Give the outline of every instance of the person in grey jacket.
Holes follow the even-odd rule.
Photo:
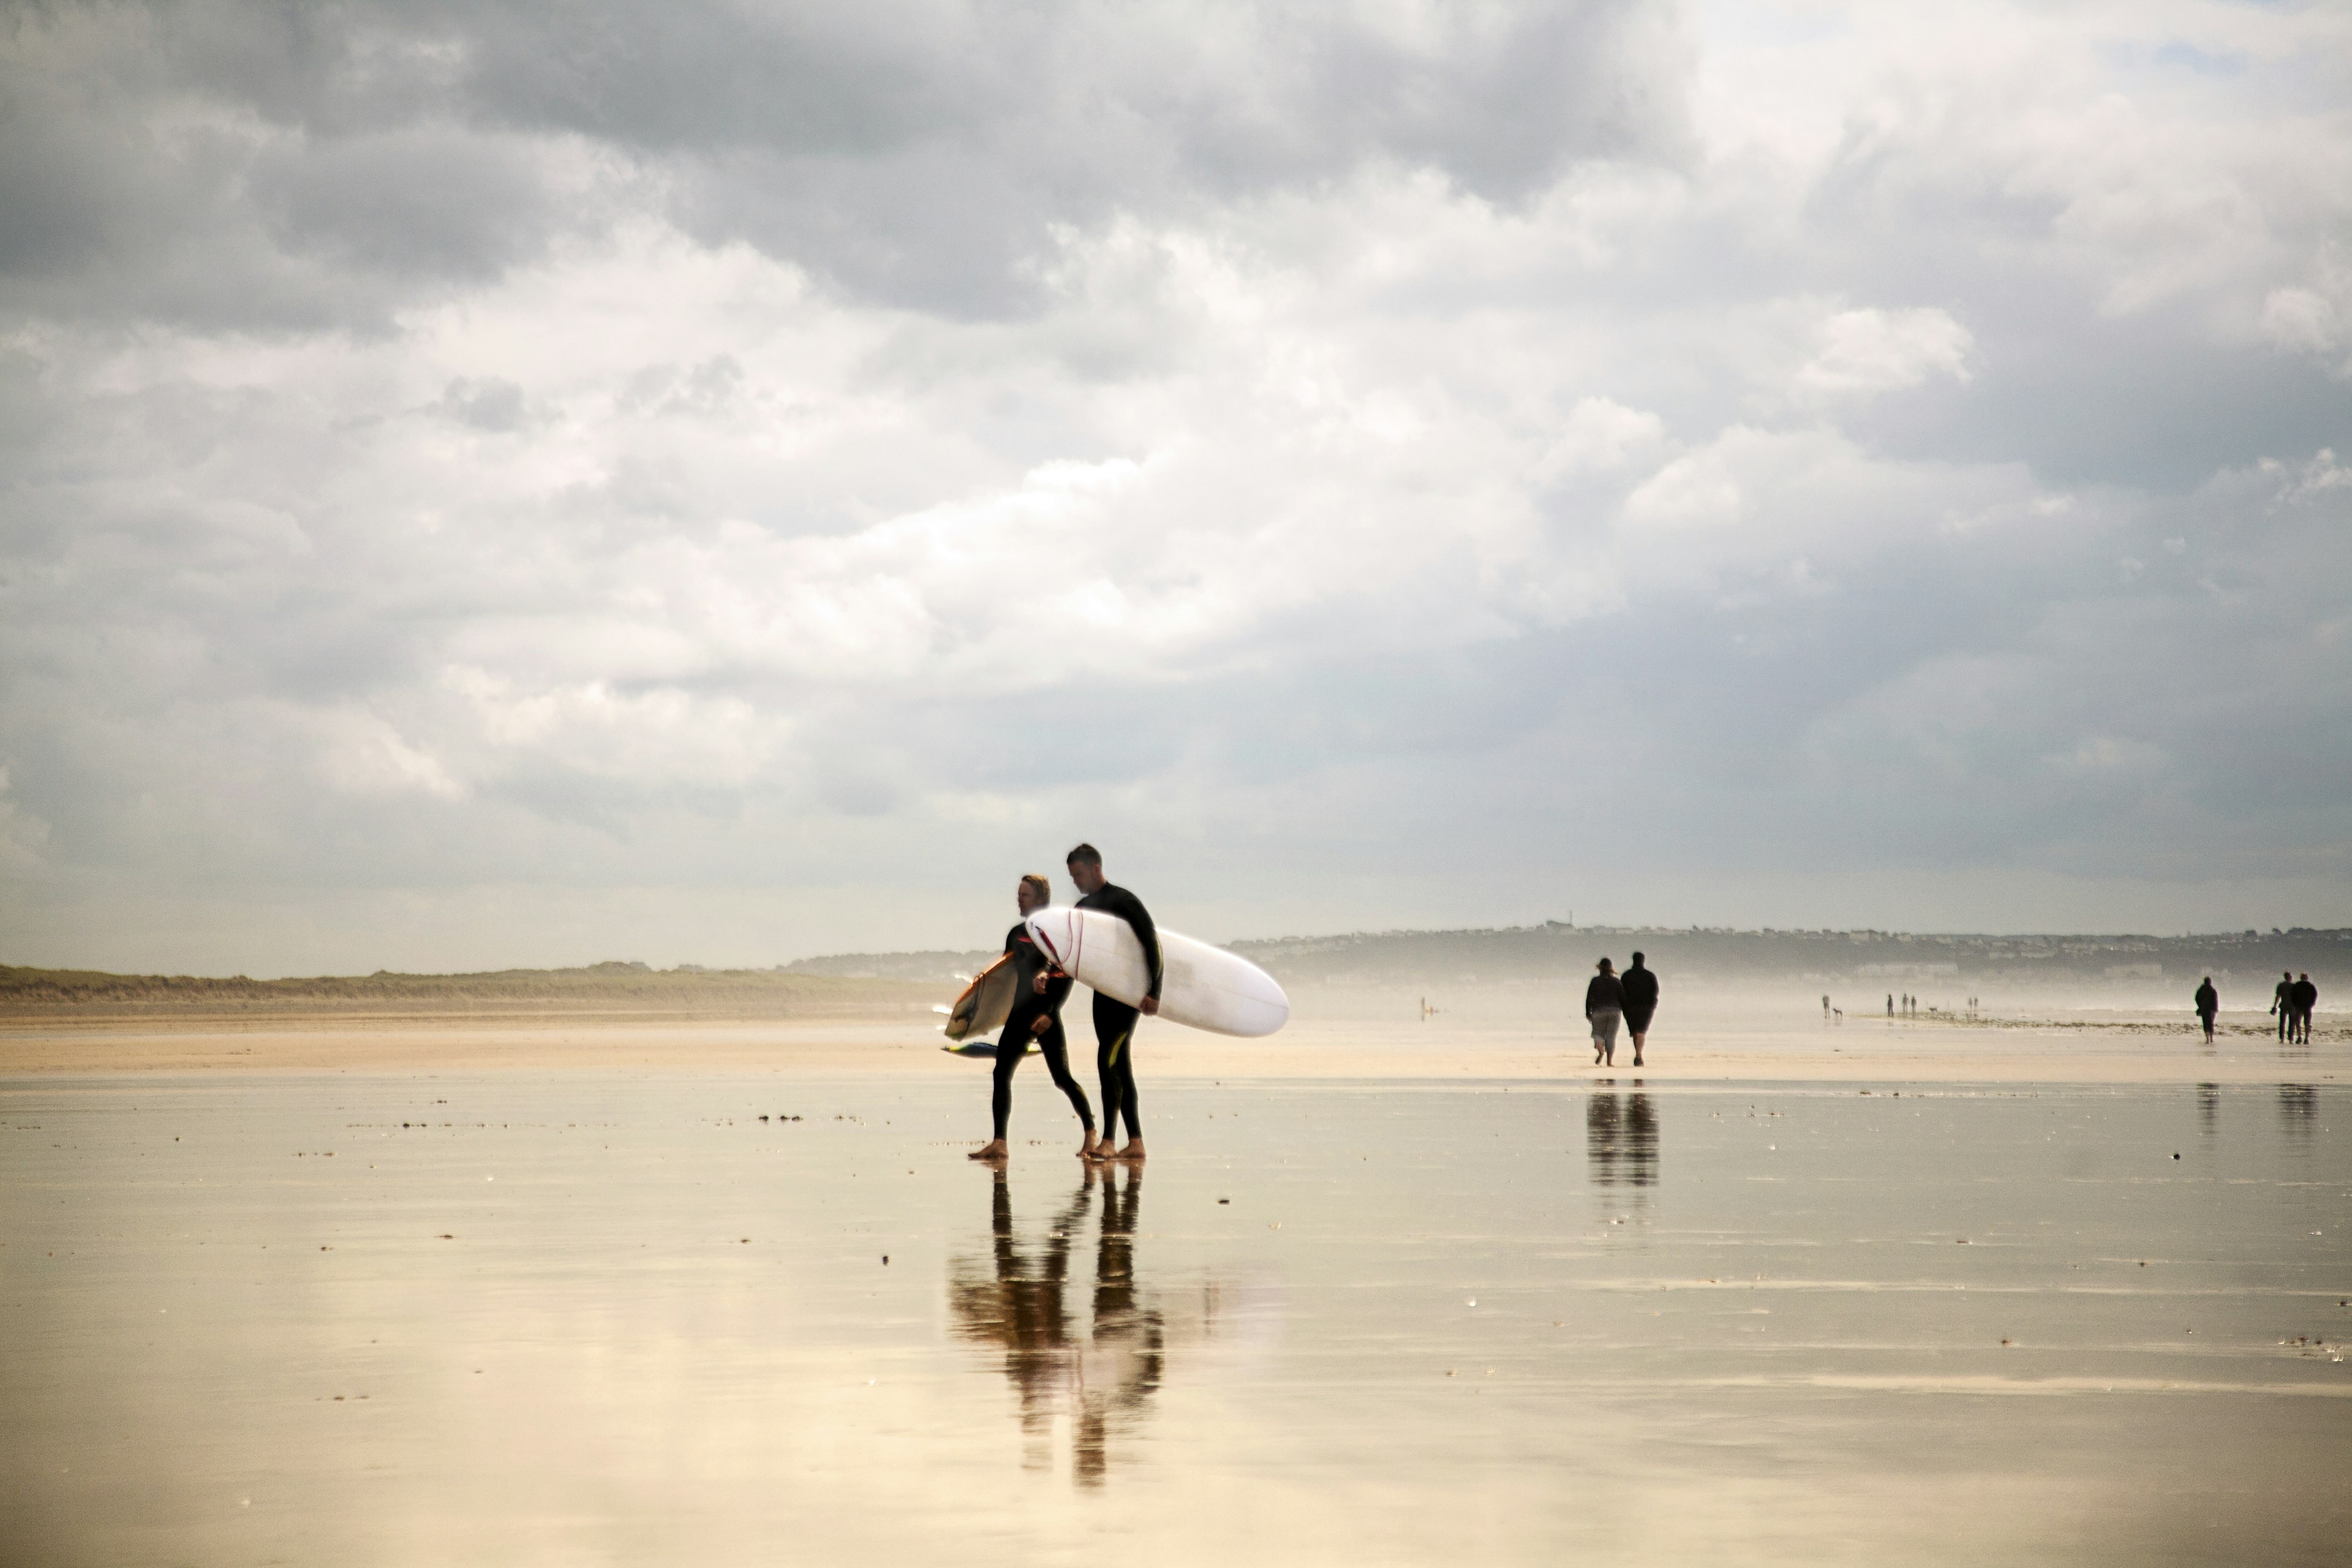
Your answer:
[[[1603,957],[1598,962],[1596,974],[1588,985],[1584,1009],[1591,1026],[1595,1053],[1594,1063],[1613,1065],[1613,1050],[1623,1011],[1624,1000],[1622,985],[1610,959]]]

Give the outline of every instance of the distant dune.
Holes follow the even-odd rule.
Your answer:
[[[2326,993],[2352,984],[2352,930],[2297,930],[2189,936],[1925,934],[1866,931],[1570,926],[1549,921],[1528,927],[1370,932],[1237,941],[1227,944],[1288,984],[1376,985],[1581,980],[1599,956],[1611,956],[1622,969],[1633,950],[1644,950],[1653,967],[1690,978],[1755,984],[1800,982],[1910,991],[1928,982],[2029,989],[2187,991],[2205,973],[2232,980],[2242,1003],[2247,987],[2260,984],[2264,1000],[2280,970],[2308,971]],[[948,984],[988,961],[988,952],[929,951],[887,953],[846,953],[799,960],[784,967],[789,973]]]
[[[703,1018],[814,1019],[885,1016],[923,1009],[939,1000],[937,985],[763,971],[653,970],[640,963],[605,963],[583,968],[432,975],[381,972],[366,976],[268,980],[118,974],[0,966],[0,1019],[21,1021],[121,1021],[173,1017],[489,1019],[608,1016],[646,1022]]]
[[[2179,992],[2182,1002],[2204,973],[2228,980],[2237,1005],[2257,986],[2264,999],[2281,970],[2308,971],[2326,994],[2352,984],[2352,930],[2310,930],[2189,936],[1922,934],[1872,931],[1590,927],[1550,922],[1532,927],[1446,931],[1402,931],[1237,942],[1232,946],[1287,983],[1351,984],[1406,982],[1520,982],[1582,978],[1601,955],[1623,967],[1633,950],[1643,950],[1652,967],[1688,978],[1748,984],[1814,983],[1843,988],[1918,990],[1925,984],[2031,991]]]

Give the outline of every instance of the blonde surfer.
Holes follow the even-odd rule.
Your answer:
[[[1051,903],[1050,884],[1045,876],[1033,874],[1023,876],[1016,888],[1016,903],[1022,918],[1006,935],[1004,952],[1013,957],[1017,970],[1015,997],[997,1045],[992,1079],[992,1141],[969,1154],[974,1160],[999,1160],[1006,1157],[1013,1078],[1034,1038],[1037,1043],[1055,1083],[1069,1099],[1085,1129],[1081,1157],[1094,1157],[1097,1143],[1092,1110],[1084,1090],[1070,1074],[1060,1010],[1075,983],[1038,951],[1024,922],[1028,914]]]

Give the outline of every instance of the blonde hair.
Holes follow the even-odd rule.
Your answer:
[[[1051,899],[1051,883],[1045,876],[1034,873],[1024,875],[1020,879],[1020,885],[1034,889],[1040,898],[1050,904]]]

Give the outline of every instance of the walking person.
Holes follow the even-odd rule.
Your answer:
[[[2318,994],[2316,986],[2310,979],[2306,971],[2298,977],[2293,992],[2295,1028],[2290,1038],[2299,1037],[2301,1044],[2309,1045],[2311,1037],[2311,1023]]]
[[[1150,980],[1139,1009],[1095,993],[1092,1006],[1103,1114],[1100,1140],[1089,1151],[1092,1158],[1141,1161],[1146,1157],[1133,1068],[1134,1037],[1139,1016],[1158,1014],[1164,969],[1153,921],[1141,901],[1128,890],[1107,882],[1098,849],[1084,842],[1069,852],[1066,867],[1082,895],[1076,907],[1101,910],[1125,920],[1138,935]],[[1114,1152],[1114,1143],[1122,1117],[1127,1124],[1128,1142]]]
[[[2292,971],[2285,971],[2274,990],[2274,1000],[2271,1011],[2278,1016],[2278,1039],[2282,1042],[2291,1041],[2294,1036],[2293,1021],[2294,988],[2294,978]]]
[[[2219,1001],[2210,975],[2206,975],[2194,994],[2195,1010],[2202,1026],[2205,1044],[2211,1045],[2214,1040],[2214,1030]]]
[[[1050,883],[1043,875],[1024,875],[1016,886],[1016,905],[1023,919],[1007,934],[1003,952],[1014,958],[1016,993],[999,1040],[994,1062],[992,1106],[994,1133],[991,1142],[968,1155],[974,1160],[995,1161],[1005,1158],[1013,1079],[1034,1038],[1038,1044],[1055,1084],[1067,1096],[1081,1122],[1085,1137],[1080,1157],[1091,1157],[1097,1142],[1092,1110],[1084,1090],[1069,1072],[1061,1009],[1075,984],[1038,951],[1025,925],[1026,916],[1051,902]]]
[[[1659,1000],[1659,983],[1654,973],[1645,967],[1644,954],[1637,950],[1632,955],[1629,968],[1620,978],[1624,1023],[1633,1047],[1633,1066],[1642,1068],[1646,1036]]]
[[[1622,986],[1609,958],[1603,957],[1597,962],[1595,977],[1589,982],[1584,1008],[1591,1029],[1595,1065],[1605,1063],[1613,1066],[1613,1051],[1624,1008]]]

